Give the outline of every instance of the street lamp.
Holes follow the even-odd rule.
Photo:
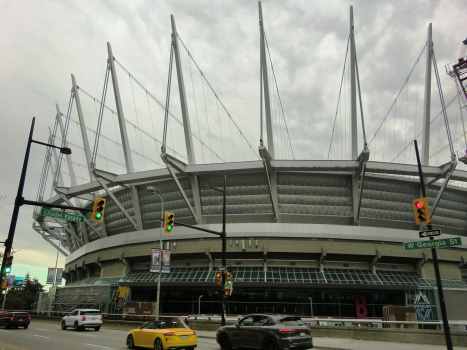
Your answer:
[[[204,295],[200,295],[199,298],[198,314],[199,316],[200,314],[200,305],[201,299],[203,296]]]
[[[313,307],[312,303],[312,299],[313,298],[309,297],[311,309],[311,317],[313,317],[313,310],[312,305]]]
[[[158,267],[159,274],[157,284],[157,290],[156,311],[156,321],[159,321],[160,299],[160,287],[161,273],[162,241],[162,234],[164,217],[163,200],[162,193],[160,189],[154,186],[147,186],[147,191],[152,193],[160,198],[161,200],[162,205],[161,210],[160,233],[160,237],[159,268]]]
[[[40,142],[32,139],[34,129],[35,121],[35,117],[33,117],[24,160],[21,174],[16,198],[8,235],[7,239],[5,243],[5,248],[2,263],[0,275],[0,281],[3,280],[3,270],[5,266],[6,259],[6,255],[10,254],[13,242],[20,207],[24,204],[36,204],[36,202],[28,201],[26,202],[23,197],[23,191],[28,163],[29,156],[30,152],[31,144],[34,143],[40,144],[45,146],[59,149],[62,154],[71,154],[71,149],[64,147],[60,147],[50,144]]]
[[[200,189],[210,189],[218,191],[223,193],[223,213],[222,234],[221,232],[222,240],[222,266],[226,268],[226,175],[224,175],[224,185],[223,190],[215,188],[208,186],[203,187]],[[221,326],[225,326],[226,322],[225,317],[225,295],[221,292],[222,304],[222,317]],[[222,285],[224,286],[226,281],[225,280],[225,275],[223,272],[222,277]]]

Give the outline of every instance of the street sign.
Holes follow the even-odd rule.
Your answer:
[[[436,229],[438,230],[430,230],[419,232],[419,234],[420,238],[436,236],[441,235],[441,234],[440,230]]]
[[[456,238],[452,238],[435,240],[423,241],[404,243],[404,250],[428,249],[437,248],[442,248],[462,245],[461,239],[462,238],[458,237]]]
[[[40,214],[43,216],[47,216],[56,218],[69,221],[80,222],[84,222],[84,216],[81,216],[67,213],[63,212],[60,212],[42,208]]]

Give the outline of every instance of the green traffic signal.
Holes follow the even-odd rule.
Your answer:
[[[94,216],[98,219],[102,217],[102,213],[98,213]]]
[[[168,225],[170,226],[167,226],[167,230],[170,231],[172,230],[172,226]]]
[[[6,267],[5,270],[6,275],[8,273],[10,273],[11,269],[10,267]]]

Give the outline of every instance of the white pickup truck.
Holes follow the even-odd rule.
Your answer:
[[[69,314],[63,317],[61,324],[61,329],[66,331],[67,327],[73,327],[75,331],[83,330],[86,328],[93,328],[98,332],[102,324],[103,317],[100,311],[95,309],[78,309],[73,311]]]

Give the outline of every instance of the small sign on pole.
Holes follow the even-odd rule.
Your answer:
[[[436,236],[441,235],[441,233],[439,229],[435,229],[437,230],[428,230],[420,232],[419,233],[420,238]]]

